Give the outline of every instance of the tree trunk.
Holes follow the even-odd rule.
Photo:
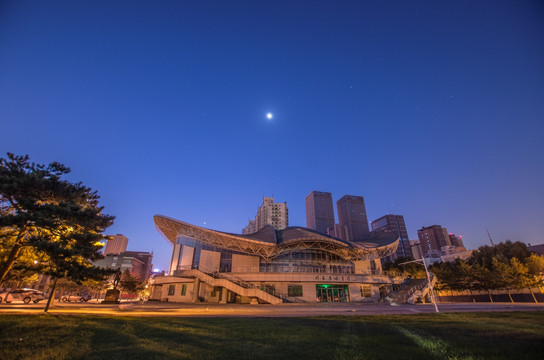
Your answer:
[[[510,299],[511,302],[514,303],[513,299],[511,295],[511,292],[509,288],[507,288],[508,295]]]
[[[532,296],[535,303],[539,303],[538,302],[533,291],[532,292],[532,288],[528,287],[530,288],[528,288]]]
[[[54,296],[58,279],[56,278],[55,278],[52,289],[51,290],[46,306],[44,310],[45,313],[49,312],[48,311],[53,298],[54,298]]]
[[[489,298],[491,303],[493,303],[492,295],[491,294],[489,290],[487,290]]]
[[[22,248],[23,248],[22,239],[24,235],[24,231],[20,231],[17,237],[14,245],[6,261],[2,265],[0,269],[0,284],[2,282],[10,270],[17,259]]]

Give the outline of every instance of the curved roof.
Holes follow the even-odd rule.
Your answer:
[[[255,233],[246,235],[233,234],[204,228],[160,215],[154,215],[154,222],[159,233],[174,244],[179,235],[196,239],[208,244],[253,255],[259,256],[267,260],[272,259],[285,252],[309,249],[317,249],[334,253],[347,260],[361,260],[378,259],[392,254],[397,248],[399,239],[396,234],[389,232],[382,232],[362,241],[345,241],[302,227],[291,227],[281,230],[274,230],[272,226],[268,225]]]

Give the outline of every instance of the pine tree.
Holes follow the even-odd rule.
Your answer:
[[[104,244],[100,242],[108,238],[103,233],[106,228],[113,224],[114,217],[102,213],[103,207],[99,206],[99,197],[97,192],[79,183],[72,183],[62,178],[71,171],[68,167],[56,162],[46,165],[31,163],[28,155],[19,156],[9,153],[7,158],[0,158],[0,217],[1,253],[5,255],[0,260],[0,284],[18,263],[27,248],[38,258],[42,273],[49,275],[55,279],[65,277],[79,283],[89,278],[102,278],[110,273],[95,266],[91,262],[102,257],[99,251]]]

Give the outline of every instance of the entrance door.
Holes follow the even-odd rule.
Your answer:
[[[349,294],[348,285],[338,285],[320,284],[316,284],[316,302],[349,302]]]

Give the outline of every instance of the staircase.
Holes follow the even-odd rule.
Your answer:
[[[228,280],[245,288],[256,288],[281,299],[285,302],[298,303],[304,303],[304,301],[296,297],[291,297],[275,289],[271,292],[264,290],[251,283],[245,281],[235,276],[230,273],[219,273],[217,272],[213,273],[205,272],[214,277],[219,278],[223,278]]]
[[[223,287],[241,296],[256,298],[262,301],[272,304],[279,304],[283,302],[282,298],[275,296],[256,287],[252,284],[239,280],[228,279],[223,273],[206,273],[200,270],[194,269],[189,269],[176,271],[176,276],[191,277],[197,278],[201,281],[211,286]]]
[[[414,304],[418,298],[424,298],[430,290],[431,288],[428,283],[427,279],[409,279],[406,283],[401,286],[399,290],[390,294],[386,297],[386,301],[397,304],[404,303]],[[434,285],[436,281],[436,277],[432,275],[431,282],[431,286],[435,286]]]

